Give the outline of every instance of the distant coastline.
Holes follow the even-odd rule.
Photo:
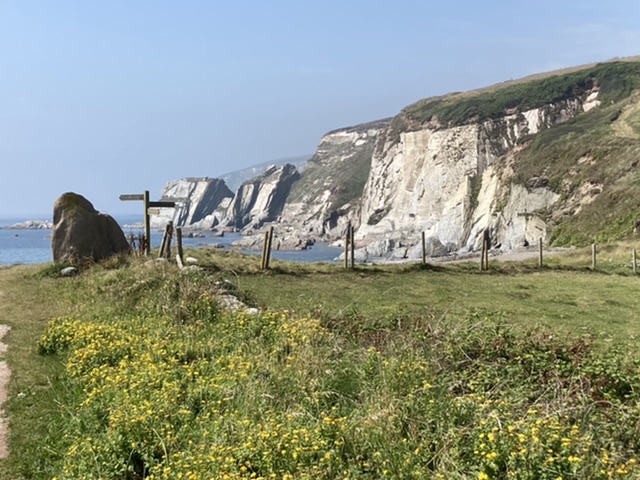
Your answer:
[[[14,230],[49,230],[53,228],[53,223],[49,220],[28,220],[19,222],[8,225],[0,226],[1,229]]]

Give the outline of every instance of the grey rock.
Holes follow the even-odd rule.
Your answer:
[[[98,212],[88,200],[79,194],[68,192],[57,199],[54,205],[52,241],[53,258],[54,262],[76,262],[87,260],[98,261],[120,253],[130,252],[130,247],[125,236],[117,222],[109,215]]]
[[[144,264],[145,267],[150,268],[162,267],[168,264],[168,261],[164,258],[158,258],[154,259],[151,259],[146,261]]]
[[[236,286],[229,280],[228,279],[224,279],[221,281],[217,281],[216,280],[215,285],[222,290],[227,292],[236,290]]]
[[[189,275],[196,274],[203,271],[204,270],[200,267],[196,265],[188,265],[183,268],[180,272],[185,275]]]
[[[242,302],[236,297],[228,294],[218,295],[218,300],[222,308],[226,310],[236,311],[241,310],[246,308],[246,305]]]
[[[60,272],[61,277],[71,277],[76,275],[80,272],[79,271],[76,267],[65,267],[67,268],[63,268]]]

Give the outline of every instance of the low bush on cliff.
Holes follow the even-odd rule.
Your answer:
[[[423,293],[431,308],[413,306],[381,316],[374,312],[390,299],[379,293],[391,279],[397,291],[414,292],[433,284],[480,298],[478,274],[468,275],[463,268],[432,272],[403,267],[347,273],[324,267],[263,275],[237,268],[235,282],[266,307],[288,297],[298,309],[277,308],[254,315],[222,311],[216,303],[217,270],[182,276],[172,267],[151,269],[134,265],[117,270],[92,269],[80,278],[57,281],[58,298],[74,306],[68,313],[52,321],[38,344],[43,360],[62,362],[65,372],[54,384],[59,393],[58,430],[39,439],[49,462],[25,461],[25,476],[32,478],[162,478],[408,478],[623,478],[637,476],[636,461],[640,445],[639,366],[626,349],[601,347],[592,337],[568,336],[534,326],[523,327],[505,298],[504,310],[464,308],[467,298],[456,309]],[[323,310],[306,309],[306,290],[314,287],[323,303],[323,285],[333,284],[346,291],[359,280],[359,297],[351,296],[351,308],[334,310],[330,299]],[[507,283],[506,292],[537,279],[511,275],[483,276],[490,284]],[[551,300],[561,293],[550,288],[537,292],[524,288],[515,290]],[[582,291],[582,275],[566,287]],[[262,282],[262,290],[252,288],[253,280]],[[568,275],[551,271],[543,275]],[[584,276],[597,283],[598,276]]]

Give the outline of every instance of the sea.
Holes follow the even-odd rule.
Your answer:
[[[0,217],[0,265],[25,264],[35,264],[52,262],[51,237],[52,231],[47,229],[9,229],[4,227],[10,226],[30,220],[50,220],[50,216],[44,215],[27,217],[15,216],[6,216]],[[341,254],[341,249],[318,242],[307,250],[299,251],[272,251],[272,258],[290,261],[310,263],[325,262],[334,262],[336,257]],[[193,238],[183,237],[183,244],[185,248],[210,246],[215,244],[220,245],[225,249],[237,248],[231,246],[232,242],[239,239],[240,235],[236,233],[227,233],[222,237],[215,236],[211,233],[203,232],[205,236],[201,238]],[[113,216],[122,227],[125,235],[133,234],[139,236],[142,232],[142,217],[134,215],[117,216]],[[152,230],[151,237],[151,248],[159,247],[162,239],[162,230]],[[258,255],[262,252],[249,250],[239,250],[250,255]]]

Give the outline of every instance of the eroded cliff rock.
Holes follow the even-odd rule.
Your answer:
[[[322,138],[315,154],[308,162],[299,182],[293,186],[282,213],[280,221],[301,236],[317,236],[332,239],[343,235],[346,225],[357,218],[364,187],[371,167],[371,160],[377,138],[388,128],[391,119],[386,119],[336,130],[325,134]]]
[[[478,249],[483,230],[488,229],[492,232],[493,245],[509,249],[546,237],[546,224],[536,212],[552,205],[560,196],[543,187],[529,189],[513,183],[506,159],[522,138],[569,119],[582,112],[585,99],[575,98],[516,114],[448,128],[432,122],[419,128],[414,127],[398,132],[390,126],[373,156],[371,171],[363,193],[361,211],[356,238],[369,256],[419,257],[422,251],[416,247],[425,231],[428,251],[437,254]]]
[[[209,229],[218,225],[224,216],[233,196],[233,192],[228,188],[223,180],[215,178],[201,177],[190,177],[168,183],[164,188],[162,194],[162,200],[176,202],[176,208],[160,208],[160,214],[152,216],[152,224],[154,228],[161,227],[171,220],[178,226],[202,229]]]
[[[279,168],[273,166],[269,168],[261,175],[244,183],[239,187],[228,208],[222,224],[227,227],[250,230],[260,228],[264,223],[278,220],[293,184],[301,177],[294,165],[286,164]]]

